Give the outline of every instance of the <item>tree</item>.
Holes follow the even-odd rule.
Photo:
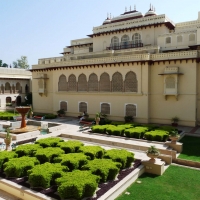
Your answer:
[[[18,60],[13,62],[13,67],[16,68],[29,69],[28,61],[26,56],[21,56],[21,59],[16,59]]]
[[[2,65],[3,61],[1,59],[0,61],[0,67],[2,67]]]
[[[4,63],[3,63],[2,67],[8,67],[8,64]]]

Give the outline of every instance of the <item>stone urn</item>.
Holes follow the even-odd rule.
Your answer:
[[[161,154],[157,153],[159,154],[147,153],[147,156],[151,159],[149,161],[154,163],[155,162],[155,158],[156,158]]]
[[[150,159],[149,161],[154,163],[155,162],[155,158],[157,158],[160,154],[160,152],[158,150],[155,146],[150,146],[147,151],[146,153],[147,155]]]
[[[176,144],[176,143],[179,138],[179,136],[169,136],[169,138],[171,141],[171,143]]]
[[[100,119],[100,117],[96,117],[95,119],[96,123],[96,125],[99,125]]]
[[[10,145],[12,141],[12,140],[11,136],[10,138],[4,138],[4,141],[6,145],[6,147],[5,151],[8,151],[10,149]]]

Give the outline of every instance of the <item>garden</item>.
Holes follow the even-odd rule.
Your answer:
[[[134,154],[126,150],[120,149],[114,149],[106,150],[99,146],[85,146],[82,142],[73,140],[65,141],[59,138],[47,138],[38,140],[33,144],[20,145],[13,151],[8,152],[4,151],[0,152],[0,162],[1,176],[37,191],[44,193],[50,193],[51,196],[57,199],[70,199],[68,198],[81,199],[87,197],[92,197],[95,193],[98,187],[101,189],[98,192],[100,196],[117,183],[116,178],[117,176],[119,181],[132,171],[139,166],[140,162],[134,160]],[[110,187],[108,183],[111,183]]]
[[[95,125],[91,128],[93,133],[105,134],[110,135],[125,137],[130,138],[141,139],[153,141],[166,142],[169,138],[171,135],[175,136],[179,134],[177,128],[170,126],[161,126],[149,124],[144,125],[136,123],[128,123],[124,124],[119,122],[112,122],[112,124],[100,125]]]

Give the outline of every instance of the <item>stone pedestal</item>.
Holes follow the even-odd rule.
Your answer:
[[[182,151],[182,143],[178,142],[175,143],[168,141],[164,144],[170,147],[174,150],[178,152],[179,153],[183,152]]]
[[[162,175],[163,174],[165,170],[164,168],[165,162],[164,162],[159,159],[155,159],[155,162],[154,163],[150,161],[142,161],[142,165],[144,165],[145,171],[145,172],[158,175]]]

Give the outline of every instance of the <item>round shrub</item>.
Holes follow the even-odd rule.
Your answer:
[[[45,139],[40,139],[35,142],[35,144],[39,144],[41,146],[45,148],[46,147],[56,147],[60,141],[61,142],[65,141],[59,138],[43,138]]]
[[[11,151],[1,151],[0,154],[0,170],[2,168],[4,163],[8,162],[9,160],[13,158],[17,158],[18,156],[15,152]]]
[[[15,150],[15,151],[18,155],[18,157],[27,156],[32,156],[30,157],[34,156],[37,150],[37,149],[41,149],[42,147],[38,144],[27,144],[18,146],[17,147]]]
[[[84,145],[82,142],[74,140],[68,140],[70,141],[62,142],[58,143],[57,146],[61,148],[61,149],[65,151],[65,153],[74,153],[78,151],[81,146],[85,146]]]

